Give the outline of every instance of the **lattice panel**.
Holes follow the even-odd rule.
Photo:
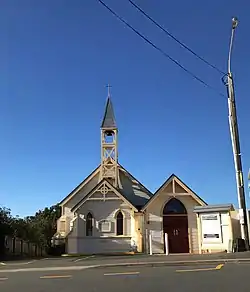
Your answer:
[[[108,159],[109,158],[114,160],[115,158],[115,148],[104,148],[104,155],[105,159]]]

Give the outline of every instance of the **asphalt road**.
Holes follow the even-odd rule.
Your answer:
[[[77,292],[82,291],[87,292],[110,291],[119,290],[119,292],[136,291],[136,288],[143,292],[162,291],[168,289],[175,291],[196,291],[211,292],[224,291],[231,292],[235,291],[246,292],[250,291],[248,279],[250,272],[250,264],[227,264],[223,266],[211,266],[165,267],[152,268],[148,267],[132,268],[127,267],[98,269],[92,269],[77,271],[31,272],[0,273],[0,291],[9,292],[23,291],[42,292],[48,291],[53,292]]]
[[[185,261],[208,260],[222,260],[229,258],[233,259],[236,258],[250,259],[250,251],[245,253],[240,253],[230,254],[222,253],[224,254],[204,255],[171,255],[167,256],[167,257],[163,255],[159,256],[155,255],[154,256],[144,255],[120,256],[97,256],[75,257],[67,257],[49,258],[29,260],[8,261],[0,263],[0,269],[19,268],[36,268],[55,267],[62,266],[60,267],[73,266],[93,265],[106,264],[120,263],[137,262],[148,262],[171,261]]]

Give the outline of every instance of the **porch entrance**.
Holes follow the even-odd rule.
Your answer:
[[[163,210],[163,228],[164,234],[167,233],[168,235],[169,249],[169,253],[189,253],[189,249],[188,226],[188,222],[187,211],[184,205],[178,200],[178,199],[174,198],[167,202]],[[165,251],[165,245],[164,248]]]

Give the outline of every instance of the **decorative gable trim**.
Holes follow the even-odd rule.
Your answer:
[[[65,197],[59,204],[61,206],[65,205],[69,200],[70,200],[89,182],[100,172],[100,164],[94,171],[79,184],[76,188],[72,190],[72,192]],[[130,172],[125,169],[122,165],[118,164],[119,171],[121,171],[127,174],[131,180],[133,180],[141,187],[144,192],[148,194],[149,197],[153,197],[153,193],[151,192],[134,177]]]
[[[76,188],[72,190],[72,192],[65,197],[59,204],[61,206],[62,206],[68,202],[68,201],[83,188],[95,175],[97,175],[100,170],[100,165],[91,173],[90,174],[90,175],[85,178]]]
[[[73,212],[74,212],[78,210],[93,194],[97,192],[101,192],[104,196],[109,192],[112,192],[119,198],[128,205],[136,212],[138,211],[133,204],[126,199],[117,189],[110,184],[107,180],[104,179],[99,183],[82,199],[70,210]]]
[[[171,183],[173,183],[173,195],[174,193],[178,196],[178,193],[175,193],[175,182],[176,183],[183,188],[186,192],[188,194],[197,202],[202,206],[206,206],[208,204],[203,200],[193,191],[179,178],[176,175],[172,174],[160,187],[149,200],[142,209],[141,211],[145,211],[148,206],[160,195],[161,191],[165,188]]]
[[[98,192],[98,191],[103,195],[105,196],[107,193],[112,191],[112,188],[111,187],[106,180],[104,180],[101,185],[97,188],[96,192]]]

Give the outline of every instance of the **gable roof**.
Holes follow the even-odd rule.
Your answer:
[[[80,191],[84,185],[86,185],[87,182],[91,180],[91,178],[92,178],[98,173],[100,166],[99,164],[98,167],[97,167],[76,187],[58,204],[61,206],[71,199],[74,195]]]
[[[97,189],[105,182],[112,191],[133,209],[136,211],[138,211],[133,204],[129,201],[111,184],[105,179],[103,179],[85,196],[74,206],[72,207],[71,211],[73,212],[80,208],[87,200],[92,194],[94,194]]]
[[[144,206],[149,199],[153,196],[153,193],[152,193],[142,184],[129,172],[121,165],[118,162],[118,168],[120,172],[120,180],[121,178],[122,189],[117,189],[122,196],[132,203],[135,208],[140,209]],[[100,170],[100,165],[94,169],[89,176],[88,176],[75,188],[59,203],[60,207],[66,203],[72,198],[79,192],[80,192],[83,187],[97,175]],[[124,180],[122,176],[122,172],[126,174],[128,178],[129,182],[129,184]]]
[[[134,180],[138,182],[138,184],[152,196],[153,196],[153,193],[141,183],[140,182],[139,180],[135,178],[132,174],[119,163],[118,162],[118,166],[124,171]]]
[[[120,182],[121,180],[122,189],[118,189],[123,195],[125,197],[132,202],[135,207],[139,210],[142,208],[153,195],[153,193],[148,189],[126,169],[120,164],[118,164],[120,173]]]
[[[111,129],[117,128],[115,119],[113,107],[112,102],[110,96],[108,96],[106,104],[105,111],[103,119],[101,126],[101,128],[113,128]]]
[[[207,203],[192,190],[178,177],[174,174],[172,174],[156,191],[154,194],[143,207],[142,210],[143,211],[158,197],[161,191],[162,190],[171,182],[174,180],[176,180],[178,184],[180,184],[200,205],[207,205]]]
[[[173,179],[185,189],[199,204],[204,206],[208,204],[202,199],[192,190],[178,177],[174,173],[158,188],[154,194],[149,190],[142,184],[129,172],[120,164],[118,164],[119,169],[121,175],[120,175],[122,187],[121,189],[116,189],[122,197],[126,200],[131,204],[138,210],[144,211],[148,206],[150,204],[155,200],[159,194],[161,190],[169,184]],[[95,168],[89,176],[88,176],[58,204],[62,205],[66,203],[72,198],[89,182],[97,175],[100,170],[100,165]],[[125,174],[129,183],[129,184],[123,179],[122,174]],[[84,196],[84,198],[89,195],[89,193]],[[96,188],[99,183],[94,186]]]

